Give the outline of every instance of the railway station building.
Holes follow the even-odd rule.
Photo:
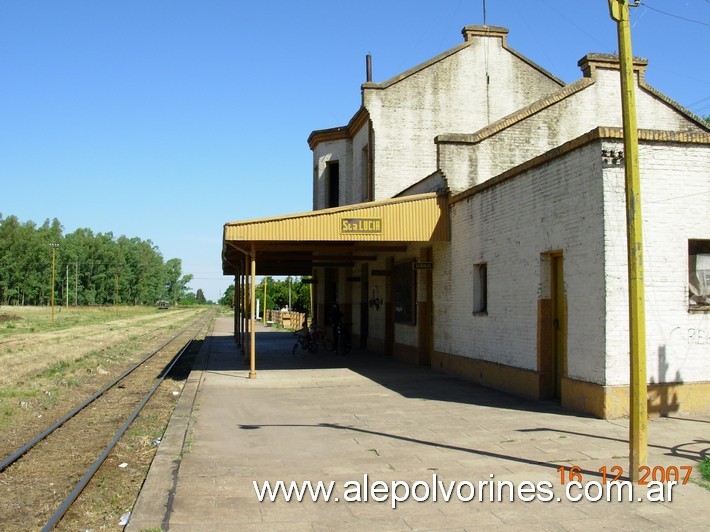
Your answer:
[[[248,289],[251,275],[312,275],[315,320],[324,325],[335,302],[352,325],[354,346],[462,377],[475,383],[533,399],[553,399],[572,410],[608,419],[628,415],[629,347],[624,156],[618,57],[591,53],[579,60],[580,79],[568,85],[507,45],[507,29],[493,26],[466,26],[459,45],[387,81],[362,84],[362,105],[346,126],[313,131],[307,139],[313,154],[313,212],[227,223],[223,228],[223,274],[233,275],[240,290]],[[634,59],[639,138],[646,302],[646,339],[649,412],[659,415],[710,412],[710,130],[706,123],[645,82],[646,59]]]

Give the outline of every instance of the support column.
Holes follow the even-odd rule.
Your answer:
[[[239,345],[239,283],[239,272],[234,274],[234,293],[232,296],[232,307],[234,310],[234,341]]]
[[[394,335],[395,331],[394,314],[394,257],[388,257],[386,260],[386,270],[388,273],[385,279],[385,300],[384,307],[385,317],[384,346],[384,355],[389,356],[394,356]]]
[[[250,367],[249,378],[252,379],[256,378],[255,363],[255,325],[256,319],[255,310],[256,288],[255,281],[256,259],[256,254],[255,245],[252,243],[251,252],[251,257],[250,272],[251,276],[250,289],[251,302],[250,307],[251,322],[250,327]]]
[[[431,361],[432,341],[432,302],[433,296],[432,273],[431,269],[415,270],[416,281],[424,291],[417,290],[418,301],[417,306],[418,353],[418,359],[417,363],[420,365],[430,365]],[[433,259],[433,254],[431,246],[420,250],[420,262],[432,263]]]
[[[247,336],[246,334],[248,330],[247,314],[248,310],[247,299],[247,284],[248,262],[248,257],[244,256],[244,266],[242,278],[242,291],[241,296],[242,312],[241,316],[242,324],[242,348],[241,352],[244,357],[245,364],[247,362],[246,355],[246,349],[245,344],[247,341]]]

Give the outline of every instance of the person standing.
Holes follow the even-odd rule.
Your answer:
[[[331,312],[330,320],[333,332],[333,343],[336,354],[338,354],[338,339],[343,315],[339,308],[337,303],[334,303]]]

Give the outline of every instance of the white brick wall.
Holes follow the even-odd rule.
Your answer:
[[[353,166],[352,179],[344,185],[348,192],[346,198],[347,204],[356,203],[360,203],[367,200],[367,184],[366,180],[367,164],[367,156],[363,154],[363,149],[369,144],[369,125],[365,124],[355,135],[352,142]]]
[[[597,69],[596,82],[523,120],[513,124],[500,132],[475,144],[439,144],[440,168],[447,177],[450,188],[454,193],[460,192],[561,145],[599,126],[622,127],[619,71]],[[704,131],[673,108],[653,95],[637,87],[636,94],[638,122],[638,128],[677,131],[699,132]]]
[[[710,381],[710,313],[688,312],[688,239],[710,239],[710,146],[642,143],[640,147],[640,163],[646,297],[647,370],[649,382],[687,382]],[[605,171],[605,230],[607,301],[607,384],[627,384],[629,377],[629,352],[626,232],[623,170]],[[622,142],[605,142],[605,147],[623,151]]]
[[[348,192],[348,188],[346,184],[352,182],[352,173],[353,169],[352,158],[352,142],[348,140],[321,142],[315,149],[313,154],[314,168],[316,169],[314,187],[314,202],[313,209],[318,210],[326,207],[327,179],[326,167],[328,162],[333,161],[339,161],[340,183],[339,191],[340,197],[339,205],[345,205]]]
[[[586,146],[551,163],[543,165],[452,206],[452,239],[450,247],[436,249],[434,277],[437,300],[435,315],[435,349],[441,351],[533,370],[537,370],[537,307],[540,294],[547,289],[549,272],[541,267],[541,253],[562,250],[564,258],[565,286],[568,303],[568,376],[602,384],[604,379],[604,300],[601,164],[599,143]],[[472,311],[473,264],[487,262],[488,280],[488,315],[475,315]]]
[[[623,151],[622,141],[596,141],[451,206],[452,243],[435,247],[435,346],[436,350],[533,370],[537,368],[537,298],[549,295],[547,266],[541,266],[541,253],[562,250],[564,259],[564,279],[568,310],[568,377],[604,385],[628,385],[629,355],[626,232],[623,165],[603,165],[601,149]],[[642,142],[640,152],[645,264],[648,382],[700,382],[710,380],[710,313],[688,312],[688,238],[710,239],[710,146]],[[472,314],[473,264],[482,262],[488,263],[488,315]]]
[[[437,170],[436,149],[433,140],[437,134],[456,132],[472,132],[560,88],[559,84],[504,48],[500,37],[476,38],[470,45],[384,89],[364,88],[363,101],[370,114],[374,130],[374,158],[376,166],[376,199],[388,198]]]
[[[439,351],[536,371],[538,299],[549,296],[549,267],[545,253],[562,251],[568,316],[567,377],[604,385],[628,384],[628,310],[623,166],[602,164],[601,149],[624,150],[620,140],[594,141],[451,206],[452,242],[434,244],[434,348]],[[361,148],[373,143],[375,172],[375,199],[388,198],[440,168],[453,192],[461,192],[601,126],[621,127],[619,71],[597,68],[594,83],[479,142],[439,144],[438,150],[432,139],[442,133],[474,133],[486,125],[561,89],[554,81],[502,47],[499,38],[481,38],[384,88],[364,87],[363,101],[373,123],[373,139],[366,124],[351,140],[321,142],[313,152],[316,169],[314,209],[325,207],[325,169],[328,161],[340,160],[340,205],[358,203],[366,197]],[[644,142],[641,146],[642,200],[645,256],[648,378],[650,382],[710,382],[710,314],[687,312],[687,243],[690,238],[710,239],[710,146]],[[638,128],[690,132],[703,130],[649,91],[637,88]],[[488,264],[488,310],[486,315],[472,313],[473,270],[476,263]],[[354,330],[359,330],[360,284],[345,285],[341,271],[339,299],[352,302]],[[395,324],[395,343],[416,346],[417,326]],[[384,309],[370,311],[369,336],[384,340]],[[368,299],[374,291],[386,300],[386,277],[370,276]],[[418,257],[418,245],[396,258]],[[384,256],[369,269],[386,269]],[[423,292],[420,284],[417,295],[421,301]]]

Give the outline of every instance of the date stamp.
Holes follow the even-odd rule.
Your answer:
[[[662,483],[673,482],[677,484],[684,485],[689,481],[692,471],[692,466],[641,466],[639,469],[639,485],[647,485],[651,482],[658,482]],[[568,482],[584,482],[584,473],[581,467],[577,466],[569,466],[571,467],[559,466],[556,471],[560,474],[560,481],[563,486]],[[601,475],[602,483],[612,482],[616,482],[620,480],[623,474],[623,467],[619,465],[614,465],[610,467],[604,466],[596,471]]]
[[[672,502],[674,487],[686,484],[690,478],[692,471],[692,466],[640,466],[639,471],[638,487],[627,478],[623,478],[624,470],[622,466],[618,465],[600,467],[596,472],[583,469],[577,465],[568,467],[562,465],[556,469],[559,479],[565,490],[566,500],[573,502],[584,500],[595,502],[602,500],[624,502]],[[636,487],[642,488],[640,493],[634,493]]]

